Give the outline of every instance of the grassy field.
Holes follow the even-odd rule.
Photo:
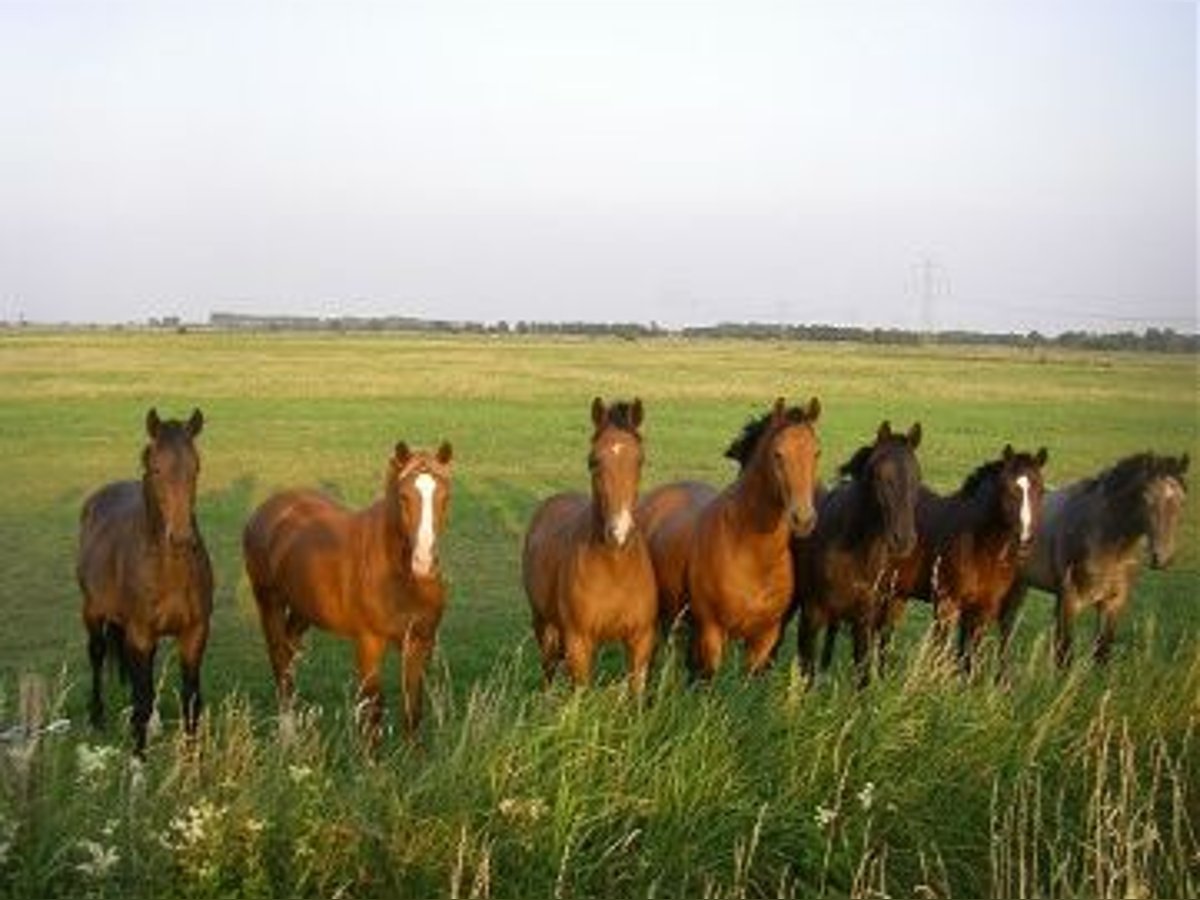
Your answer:
[[[1135,355],[718,342],[311,336],[11,333],[0,336],[0,726],[16,717],[18,677],[40,672],[71,729],[0,762],[0,892],[13,895],[175,893],[199,896],[560,895],[1194,895],[1200,891],[1200,769],[1195,744],[1200,712],[1200,514],[1190,497],[1175,568],[1142,576],[1112,667],[1056,673],[1046,657],[1049,599],[1033,593],[1019,625],[1017,681],[1010,691],[961,682],[923,652],[927,611],[914,608],[902,631],[898,672],[862,694],[851,690],[846,663],[813,691],[800,691],[787,664],[751,683],[729,670],[707,691],[686,690],[672,665],[660,667],[651,704],[639,709],[622,696],[611,653],[595,692],[539,694],[518,562],[524,523],[538,498],[585,484],[590,398],[641,396],[647,405],[647,486],[684,476],[726,483],[734,469],[720,454],[745,420],[778,396],[821,396],[824,475],[872,435],[881,418],[926,428],[920,455],[927,482],[946,490],[1010,440],[1019,448],[1050,447],[1049,483],[1071,481],[1135,450],[1200,451],[1196,359]],[[258,502],[283,485],[318,485],[358,505],[377,495],[390,449],[399,438],[427,447],[446,437],[456,445],[456,483],[445,551],[452,592],[432,681],[427,735],[416,750],[392,739],[375,765],[361,760],[349,724],[350,647],[316,635],[300,669],[299,692],[312,705],[293,745],[277,741],[269,670],[239,553],[240,526]],[[135,475],[148,406],[173,417],[204,409],[199,516],[217,571],[216,611],[203,679],[210,712],[198,757],[177,748],[173,663],[165,655],[164,731],[141,770],[96,747],[126,746],[117,714],[103,737],[84,728],[86,658],[72,569],[78,504],[101,482]],[[385,683],[393,719],[398,675],[393,661]]]

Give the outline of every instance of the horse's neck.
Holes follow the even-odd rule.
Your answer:
[[[361,530],[359,538],[363,543],[363,553],[377,559],[386,559],[389,568],[399,575],[405,575],[411,571],[413,549],[402,526],[398,502],[393,498],[385,496],[370,507],[354,517],[352,527],[358,526]]]
[[[1132,510],[1118,498],[1108,496],[1101,492],[1090,501],[1096,505],[1088,510],[1088,520],[1095,523],[1094,527],[1099,543],[1106,548],[1129,549],[1148,533],[1149,525],[1141,496],[1136,494]]]
[[[730,489],[728,507],[734,520],[745,530],[757,533],[786,532],[786,523],[784,519],[784,507],[770,481],[766,467],[756,458]]]
[[[953,532],[968,535],[985,546],[996,544],[1002,544],[1015,536],[1016,528],[1014,523],[1005,522],[999,504],[999,494],[993,485],[979,490],[970,495],[955,494],[951,501],[953,505],[953,511],[949,518]]]

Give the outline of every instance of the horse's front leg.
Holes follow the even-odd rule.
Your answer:
[[[857,676],[858,689],[865,689],[870,683],[872,676],[874,649],[874,638],[871,617],[868,612],[860,612],[852,622],[853,653]]]
[[[374,751],[379,744],[382,715],[382,700],[379,673],[383,654],[387,646],[386,640],[376,634],[366,633],[359,636],[356,643],[356,662],[359,679],[359,687],[356,711],[361,729],[367,741],[369,751]]]
[[[402,689],[404,708],[406,738],[411,740],[415,738],[421,720],[423,707],[423,687],[424,675],[428,660],[432,652],[434,641],[432,637],[419,636],[410,631],[405,637],[401,649],[403,660],[403,680]]]
[[[178,642],[181,670],[181,698],[185,731],[190,737],[195,735],[202,706],[200,683],[201,662],[207,642],[209,627],[206,619],[193,628],[180,636]]]
[[[635,633],[626,640],[626,650],[630,689],[634,696],[640,697],[644,694],[650,666],[653,658],[657,635],[656,625],[652,623],[650,627]]]
[[[104,708],[102,682],[103,667],[108,646],[105,623],[101,621],[97,623],[88,625],[88,651],[92,672],[92,690],[89,711],[91,725],[98,729],[104,726]]]
[[[154,699],[154,662],[157,643],[151,639],[135,641],[131,639],[127,642],[126,651],[132,694],[133,705],[131,717],[131,727],[134,744],[134,752],[139,758],[144,757],[147,743],[147,727],[153,713]]]
[[[744,664],[748,674],[758,674],[764,671],[773,662],[775,649],[779,642],[782,630],[782,620],[779,620],[748,636],[745,641],[745,655]]]
[[[1098,606],[1099,621],[1094,650],[1094,660],[1102,665],[1109,661],[1113,644],[1115,640],[1117,618],[1125,605],[1128,593],[1128,584],[1121,584],[1114,587],[1112,591]]]

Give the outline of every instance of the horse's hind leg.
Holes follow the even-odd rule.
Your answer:
[[[543,689],[548,689],[551,685],[563,656],[563,649],[560,630],[554,625],[543,619],[537,619],[534,624],[535,635],[538,645],[541,658],[542,678]]]
[[[89,709],[91,725],[98,729],[104,726],[104,707],[102,685],[102,676],[108,640],[105,631],[105,623],[101,621],[88,624],[88,653],[92,671],[92,691]]]
[[[829,624],[826,628],[820,662],[820,667],[821,671],[826,672],[831,668],[834,657],[839,627],[839,623],[835,621]]]
[[[269,589],[253,586],[260,616],[260,620],[276,686],[281,713],[290,713],[294,684],[293,662],[298,646],[298,636],[303,630],[293,623],[286,606]]]

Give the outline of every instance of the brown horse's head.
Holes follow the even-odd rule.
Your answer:
[[[156,535],[162,538],[168,546],[177,549],[191,548],[196,542],[194,512],[199,459],[193,440],[203,428],[203,414],[196,408],[187,422],[160,419],[156,409],[151,407],[146,416],[146,428],[150,441],[142,452],[143,492],[149,521]]]
[[[618,547],[624,546],[635,527],[634,516],[644,456],[639,428],[643,420],[643,407],[640,398],[631,403],[619,402],[606,406],[600,397],[596,397],[592,402],[591,414],[594,430],[587,463],[591,474],[593,505],[606,543]]]
[[[1049,455],[1044,446],[1035,453],[1015,452],[1011,444],[1006,444],[1002,452],[999,469],[1000,489],[1000,502],[1006,524],[1018,535],[1019,547],[1022,552],[1027,551],[1031,545],[1040,525],[1044,489],[1043,470]]]
[[[1156,457],[1152,458],[1150,475],[1144,490],[1145,513],[1147,522],[1146,532],[1149,540],[1150,563],[1153,568],[1160,569],[1169,566],[1174,554],[1176,537],[1186,496],[1186,484],[1184,477],[1190,461],[1187,453],[1178,458]]]
[[[900,557],[913,553],[917,541],[915,507],[921,481],[921,471],[915,452],[921,442],[922,430],[920,423],[914,423],[907,434],[892,431],[890,424],[886,419],[879,426],[874,444],[863,447],[841,468],[842,474],[849,475],[867,487],[881,521],[883,533],[890,552]]]
[[[438,564],[438,539],[444,528],[450,495],[452,450],[450,443],[443,442],[435,454],[422,451],[412,451],[404,441],[397,443],[389,465],[385,495],[394,515],[394,519],[411,554],[411,572],[415,577],[426,578],[436,576]]]
[[[766,473],[771,492],[783,509],[791,532],[798,537],[808,536],[816,526],[817,515],[814,503],[820,445],[814,426],[822,410],[819,399],[813,396],[806,407],[787,407],[784,398],[780,397],[768,413],[749,422],[724,454],[739,463],[745,473],[756,470]]]

